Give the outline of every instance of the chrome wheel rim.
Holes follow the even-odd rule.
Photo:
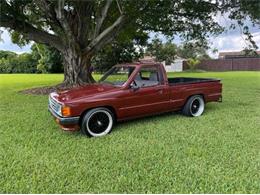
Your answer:
[[[190,110],[190,114],[191,112],[192,116],[199,116],[203,113],[204,109],[204,102],[202,98],[200,97],[196,98],[191,102]]]
[[[89,117],[86,124],[87,131],[88,131],[90,135],[95,136],[93,137],[101,136],[105,135],[109,133],[112,127],[113,123],[113,119],[111,115],[108,111],[104,110],[99,110],[97,111],[92,113]]]

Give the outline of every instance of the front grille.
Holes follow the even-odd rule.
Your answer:
[[[49,97],[49,105],[52,110],[59,115],[60,115],[61,105],[54,99],[50,96]]]

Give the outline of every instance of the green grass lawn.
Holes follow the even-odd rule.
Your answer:
[[[100,138],[87,138],[78,133],[63,132],[57,125],[47,110],[47,96],[41,96],[25,95],[17,92],[23,89],[60,83],[63,75],[0,75],[0,193],[104,193],[108,192],[121,193],[260,193],[260,72],[226,72],[224,73],[178,73],[170,76],[221,77],[224,86],[223,91],[223,102],[207,104],[205,112],[201,117],[195,118],[186,117],[176,113],[171,113],[118,124],[110,135]]]

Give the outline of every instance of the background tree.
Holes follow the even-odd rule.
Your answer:
[[[54,48],[52,48],[42,44],[33,44],[31,48],[31,53],[16,54],[16,53],[8,51],[1,51],[0,49],[0,72],[3,73],[58,73],[63,72],[62,59],[60,53]]]
[[[106,71],[114,65],[117,64],[131,62],[137,60],[142,57],[143,57],[143,53],[142,49],[138,50],[137,49],[133,44],[134,43],[120,43],[116,42],[107,46],[99,52],[98,53],[95,57],[92,62],[95,71],[101,73]]]
[[[199,45],[195,43],[189,42],[188,44],[187,42],[179,46],[176,45],[169,40],[165,43],[161,42],[163,41],[157,38],[154,39],[147,45],[146,54],[149,55],[156,57],[156,60],[161,62],[166,60],[166,64],[170,64],[173,63],[176,56],[186,59],[192,58],[196,58],[200,60],[206,59],[210,59],[210,57],[207,53],[207,49],[209,48],[204,45]]]
[[[3,58],[10,58],[15,57],[18,55],[15,53],[10,51],[6,51],[0,50],[0,59]]]
[[[116,40],[109,44],[108,44],[95,55],[91,62],[96,72],[102,72],[106,71],[114,65],[127,62],[131,62],[137,60],[142,57],[144,52],[143,49],[147,44],[148,37],[147,33],[146,33],[139,31],[134,31],[130,29],[127,32],[120,34]]]
[[[58,51],[54,48],[47,46],[43,44],[40,44],[34,43],[31,48],[34,59],[37,59],[38,62],[37,67],[38,72],[47,73],[59,73],[63,72],[62,56],[61,55],[59,51]]]
[[[146,54],[156,57],[156,60],[160,62],[164,61],[167,63],[165,64],[170,64],[174,62],[175,56],[177,53],[177,46],[173,43],[169,41],[168,41],[165,43],[163,43],[160,39],[156,37],[156,38],[152,40],[150,44],[149,43],[146,50]]]
[[[0,73],[35,73],[37,70],[37,59],[34,58],[31,53],[26,53],[18,55],[12,52],[0,51]]]
[[[207,46],[199,45],[200,44],[189,42],[191,43],[184,43],[184,44],[179,46],[178,48],[177,55],[185,59],[194,58],[196,58],[200,60],[209,59],[210,59],[210,57],[207,52],[208,47]]]
[[[197,66],[200,62],[200,60],[195,58],[190,58],[187,60],[187,64],[190,70],[193,71],[197,69]]]

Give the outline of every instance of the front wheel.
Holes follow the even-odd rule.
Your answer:
[[[114,116],[112,112],[109,109],[105,108],[94,108],[96,109],[91,109],[91,110],[87,112],[83,118],[81,125],[81,132],[86,135],[90,137],[96,137],[103,136],[111,132],[112,130],[113,125],[114,121]]]
[[[190,97],[183,108],[182,113],[187,116],[197,117],[198,116],[202,115],[203,111],[204,113],[205,103],[203,97],[200,95],[195,95],[191,97]]]

